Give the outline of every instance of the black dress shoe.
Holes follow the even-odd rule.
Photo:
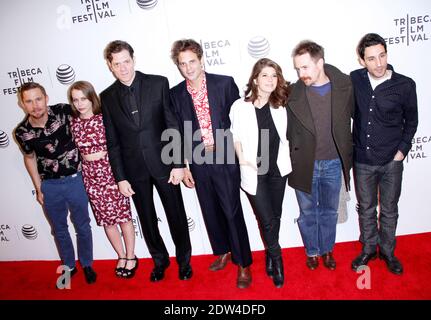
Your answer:
[[[357,271],[360,266],[362,266],[367,265],[370,260],[372,260],[376,259],[377,255],[377,253],[376,252],[370,253],[361,252],[361,254],[353,260],[351,264],[351,268],[355,271]]]
[[[71,275],[72,276],[74,276],[77,272],[78,270],[75,266],[71,271],[70,269]]]
[[[179,279],[182,280],[189,280],[193,276],[193,272],[191,267],[189,263],[187,266],[180,268],[179,273]]]
[[[323,261],[323,265],[330,270],[335,270],[336,268],[336,262],[333,256],[332,252],[327,252],[329,253],[326,253],[321,256]]]
[[[284,284],[284,271],[282,258],[281,256],[275,259],[272,259],[273,263],[273,278],[272,276],[273,282],[276,288],[281,288]]]
[[[307,256],[306,265],[310,270],[314,270],[318,267],[319,263],[318,257],[316,256]]]
[[[168,262],[167,264],[159,266],[154,267],[151,273],[150,277],[150,281],[152,282],[156,282],[161,280],[164,279],[165,271],[168,267],[170,263]]]
[[[389,269],[389,271],[397,275],[401,275],[403,272],[403,268],[401,263],[395,256],[389,257],[381,253],[379,254],[379,258],[385,261],[388,269]]]
[[[270,277],[271,277],[272,279],[274,270],[273,267],[273,260],[270,256],[266,250],[265,256],[266,264],[266,274]]]
[[[86,282],[89,284],[95,283],[97,278],[97,274],[96,273],[91,266],[86,266],[88,267],[84,267],[83,269]]]

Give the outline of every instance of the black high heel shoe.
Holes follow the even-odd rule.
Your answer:
[[[125,259],[128,261],[135,261],[135,265],[132,269],[128,269],[126,268],[127,264],[126,262],[126,266],[123,268],[122,273],[122,277],[127,278],[133,278],[138,267],[139,263],[139,261],[137,257],[135,256],[134,258],[130,259]]]
[[[117,267],[113,270],[115,271],[115,275],[118,277],[123,277],[123,273],[124,267]],[[122,260],[126,260],[126,264],[127,262],[127,258],[118,258],[117,263],[118,266],[118,261]]]

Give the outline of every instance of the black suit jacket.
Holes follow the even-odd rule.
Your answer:
[[[205,73],[206,77],[209,106],[215,145],[217,146],[216,155],[217,159],[214,158],[214,164],[217,161],[227,163],[227,149],[235,156],[232,137],[229,131],[223,142],[217,140],[216,129],[230,129],[230,122],[229,113],[232,105],[239,97],[239,91],[232,77],[228,76]],[[190,139],[189,135],[184,130],[184,121],[190,121],[192,125],[192,129],[193,133],[198,132],[197,137],[200,137],[200,127],[191,96],[187,90],[186,81],[183,81],[170,90],[170,100],[172,108],[177,116],[180,129],[183,134],[184,139]],[[190,168],[195,176],[198,177],[204,169],[199,165],[197,165],[192,161]],[[191,146],[192,151],[202,143],[199,138],[195,140],[186,142],[186,146]],[[233,170],[237,170],[237,164],[231,164]],[[220,150],[219,146],[223,144],[225,150]],[[187,153],[191,155],[190,149]]]
[[[148,176],[148,172],[155,178],[168,178],[172,165],[163,164],[161,157],[162,148],[168,143],[161,141],[162,132],[167,128],[179,129],[176,117],[169,104],[169,86],[168,79],[162,76],[154,75],[149,75],[136,71],[136,80],[139,80],[139,89],[136,93],[140,118],[140,125],[135,124],[125,102],[126,98],[122,89],[122,85],[118,80],[100,94],[104,124],[106,129],[107,144],[110,161],[114,176],[117,182],[124,180],[135,181],[141,180]],[[145,162],[148,171],[142,167]]]

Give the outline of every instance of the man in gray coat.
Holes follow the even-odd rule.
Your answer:
[[[321,256],[325,267],[331,270],[336,269],[336,263],[332,253],[336,235],[337,212],[339,201],[339,194],[342,183],[341,179],[343,174],[347,191],[349,187],[349,172],[352,166],[352,141],[350,120],[354,110],[352,87],[349,77],[336,68],[324,62],[324,49],[316,43],[307,40],[299,43],[293,51],[292,55],[295,68],[298,74],[299,80],[293,85],[293,89],[288,101],[288,137],[291,151],[292,171],[288,177],[289,185],[295,189],[297,199],[300,210],[300,216],[297,220],[307,255],[306,266],[312,270],[317,268],[319,264],[318,256]]]

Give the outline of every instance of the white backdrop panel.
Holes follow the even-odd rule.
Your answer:
[[[115,80],[103,60],[103,49],[108,42],[117,39],[126,40],[134,47],[138,69],[144,72],[165,75],[172,86],[183,80],[170,58],[170,46],[178,38],[193,38],[201,42],[205,50],[206,70],[210,72],[232,75],[241,91],[244,87],[253,65],[259,57],[267,56],[281,64],[286,79],[293,82],[297,79],[290,56],[292,48],[302,39],[311,39],[324,46],[327,62],[335,65],[346,73],[359,67],[354,49],[361,36],[368,32],[376,32],[387,38],[389,59],[397,71],[413,78],[417,84],[419,108],[419,126],[409,158],[405,162],[403,190],[399,206],[400,216],[398,228],[398,235],[431,231],[431,199],[429,195],[431,140],[429,74],[430,70],[431,6],[427,0],[336,1],[332,0],[299,2],[272,0],[261,1],[155,0],[42,0],[36,1],[17,0],[0,4],[0,34],[4,45],[0,65],[0,160],[1,191],[0,196],[0,260],[52,260],[58,257],[50,226],[34,197],[32,183],[24,167],[21,154],[12,137],[12,130],[24,116],[16,101],[16,89],[22,82],[33,81],[40,82],[46,87],[51,103],[65,102],[68,83],[61,83],[56,76],[56,69],[69,67],[71,79],[91,81],[99,93]],[[211,249],[195,192],[182,186],[194,254],[211,254]],[[295,220],[299,214],[294,191],[287,186],[280,235],[281,247],[303,246]],[[355,196],[352,190],[347,205],[347,219],[338,225],[337,242],[357,240],[359,236]],[[263,249],[257,223],[246,196],[242,193],[241,198],[253,251]],[[95,259],[115,258],[115,254],[102,230],[92,218]],[[159,197],[155,192],[156,207],[159,217],[159,226],[171,256],[175,252]],[[137,256],[149,257],[133,205],[134,221],[137,239]],[[247,47],[251,41],[261,43],[261,49],[250,52]]]

